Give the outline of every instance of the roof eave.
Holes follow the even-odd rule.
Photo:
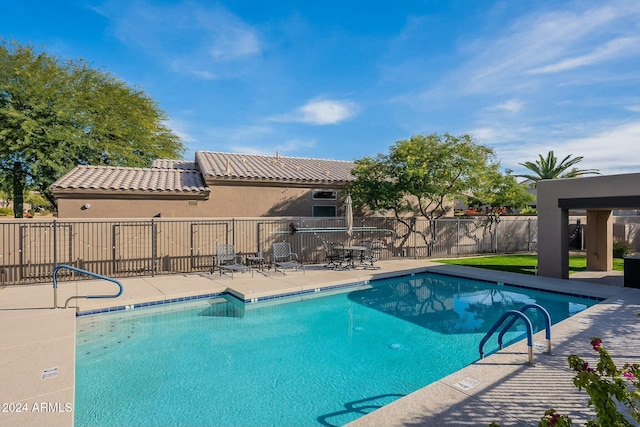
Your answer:
[[[207,200],[210,194],[210,190],[177,191],[125,190],[107,189],[109,190],[83,189],[52,189],[53,196],[57,199],[77,199],[90,197],[97,199],[150,199],[193,200]]]
[[[308,188],[345,187],[350,184],[354,180],[294,180],[276,179],[254,178],[226,177],[217,177],[205,176],[205,183],[208,185],[214,185],[257,186],[268,184],[268,185],[280,187],[301,187]]]

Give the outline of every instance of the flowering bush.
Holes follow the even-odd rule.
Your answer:
[[[585,390],[590,397],[588,405],[594,407],[596,414],[596,420],[588,420],[586,427],[631,427],[639,425],[640,421],[640,364],[636,363],[632,364],[628,363],[624,364],[622,368],[618,368],[605,348],[601,339],[594,336],[591,340],[591,346],[599,355],[599,360],[595,368],[590,367],[588,363],[576,355],[570,355],[568,359],[569,365],[576,373],[572,383],[580,390]],[[548,409],[538,424],[538,427],[567,427],[573,425],[571,418],[567,415],[561,415],[553,409]],[[491,423],[489,427],[500,427],[495,423]]]
[[[597,420],[592,420],[587,423],[587,427],[620,427],[633,426],[632,420],[640,422],[640,365],[627,363],[621,368],[617,368],[609,353],[605,348],[600,338],[595,337],[591,339],[592,348],[599,353],[599,362],[595,368],[590,367],[588,363],[575,354],[568,357],[569,365],[576,373],[572,383],[580,390],[585,390],[590,397],[589,404],[594,406]],[[555,424],[551,422],[544,425],[541,420],[540,426],[558,426],[566,424]],[[625,414],[620,412],[621,406],[626,407]]]
[[[554,409],[548,409],[545,413],[538,425],[540,427],[546,427],[550,426],[559,427],[568,427],[573,425],[571,418],[566,415],[561,415],[557,413]]]

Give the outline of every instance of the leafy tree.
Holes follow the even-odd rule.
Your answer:
[[[583,160],[583,156],[575,157],[571,159],[572,155],[568,155],[559,163],[553,151],[549,151],[545,159],[540,153],[539,159],[534,162],[525,162],[520,164],[535,174],[524,174],[516,175],[536,182],[543,179],[573,178],[591,174],[599,174],[598,169],[578,169],[573,166]]]
[[[29,204],[33,210],[38,210],[43,209],[48,207],[48,201],[40,194],[38,192],[32,191],[25,196],[25,203]]]
[[[490,174],[486,184],[474,192],[468,199],[470,204],[482,206],[486,206],[487,216],[490,220],[488,225],[484,224],[479,224],[487,231],[491,234],[493,251],[497,252],[498,248],[497,231],[497,227],[502,214],[507,213],[516,208],[522,208],[535,199],[533,195],[527,191],[525,187],[517,182],[515,176],[511,175],[511,171],[507,169],[506,174],[495,173]]]
[[[0,207],[9,207],[10,202],[13,198],[12,194],[13,188],[12,180],[11,179],[12,177],[8,175],[0,173]]]
[[[0,173],[22,177],[24,189],[14,193],[14,200],[30,189],[36,189],[55,207],[55,201],[49,188],[53,182],[78,164],[147,167],[156,158],[178,158],[185,149],[177,136],[165,126],[166,114],[158,108],[157,103],[139,90],[128,87],[125,83],[105,72],[90,68],[83,60],[61,60],[44,53],[37,53],[31,46],[22,46],[16,42],[0,41]],[[16,209],[16,217],[22,212]]]
[[[498,162],[494,160],[495,155],[492,149],[478,144],[470,135],[455,136],[448,134],[435,134],[419,135],[395,143],[387,154],[379,154],[374,158],[368,157],[355,161],[356,166],[352,172],[356,179],[350,189],[355,205],[365,206],[374,211],[392,212],[396,218],[407,226],[408,230],[420,234],[429,245],[435,244],[436,233],[434,220],[444,215],[451,209],[456,198],[466,199],[468,195],[480,192],[484,194],[500,175]],[[416,229],[416,220],[419,216],[430,220],[430,229],[427,233]]]
[[[528,192],[522,184],[518,183],[515,176],[511,174],[513,171],[507,170],[505,174],[494,173],[490,178],[486,185],[476,191],[473,195],[468,198],[471,204],[483,206],[487,206],[489,216],[497,220],[501,213],[526,206],[531,202],[535,200],[535,196]]]

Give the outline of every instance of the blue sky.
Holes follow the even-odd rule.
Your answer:
[[[221,151],[349,160],[385,153],[396,141],[424,133],[472,134],[481,144],[493,147],[503,167],[525,172],[519,164],[552,150],[560,157],[570,154],[585,156],[580,168],[597,168],[604,174],[640,172],[640,1],[636,0],[538,0],[496,1],[428,0],[372,1],[243,0],[211,1],[145,0],[26,1],[3,2],[0,35],[66,59],[82,59],[152,96],[169,117],[168,125],[182,138],[189,160],[197,150]]]

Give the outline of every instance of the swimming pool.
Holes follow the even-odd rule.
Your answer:
[[[422,274],[385,280],[352,288],[340,294],[303,299],[245,305],[229,297],[79,318],[76,351],[75,426],[185,426],[204,425],[227,426],[265,426],[342,425],[462,368],[478,359],[478,344],[484,334],[505,311],[530,303],[540,304],[549,311],[554,323],[579,312],[597,301],[439,275]],[[537,331],[545,326],[536,312],[528,314]],[[512,342],[524,334],[516,328],[505,337]],[[497,345],[494,337],[486,347],[487,352],[495,350]]]

